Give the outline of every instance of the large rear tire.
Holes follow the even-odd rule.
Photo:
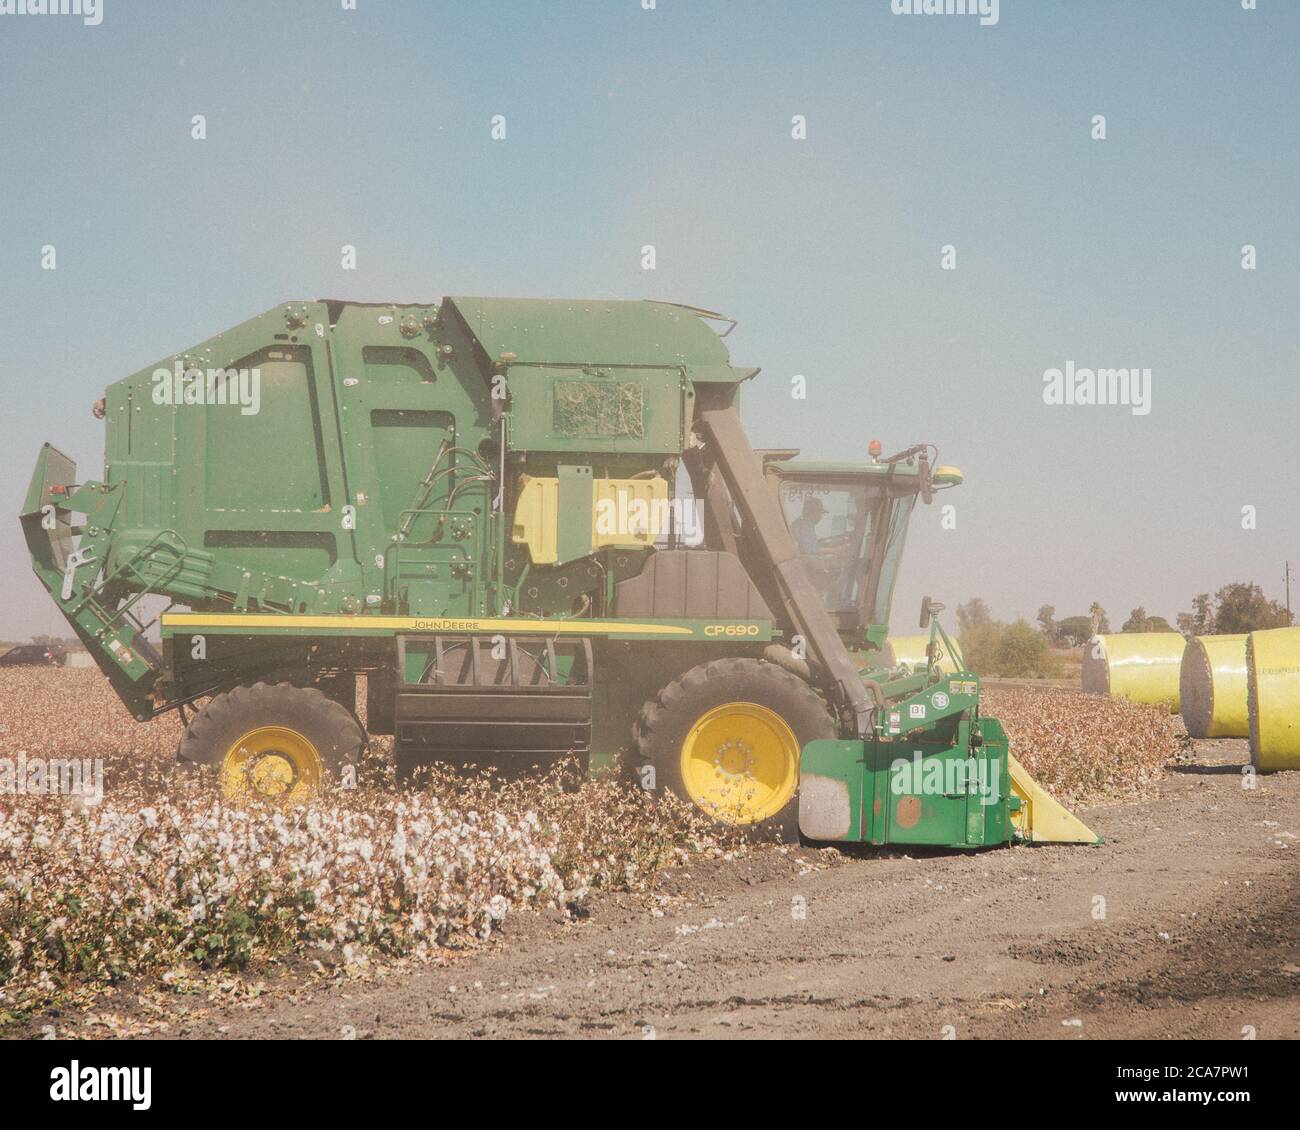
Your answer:
[[[259,683],[214,696],[192,720],[178,748],[179,761],[215,767],[224,796],[233,801],[255,798],[296,803],[345,783],[349,772],[355,785],[355,771],[366,742],[365,732],[350,711],[315,688],[298,687],[288,683]]]
[[[797,676],[769,663],[749,658],[726,658],[699,665],[672,682],[642,708],[634,728],[638,775],[644,787],[667,789],[723,823],[745,826],[786,841],[798,841],[798,771],[800,750],[808,741],[835,737],[834,722],[821,698]]]

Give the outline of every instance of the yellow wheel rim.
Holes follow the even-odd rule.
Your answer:
[[[231,744],[221,762],[220,775],[223,794],[229,799],[248,799],[253,797],[276,801],[297,802],[320,790],[324,775],[323,762],[314,744],[300,732],[284,726],[266,726],[250,731]]]
[[[793,730],[780,715],[761,705],[738,701],[713,708],[697,719],[683,742],[679,761],[683,783],[692,803],[724,822],[747,825],[769,819],[783,809],[796,791],[800,748]]]

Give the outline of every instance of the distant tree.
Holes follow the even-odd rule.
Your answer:
[[[966,666],[980,675],[994,675],[999,673],[999,649],[1002,633],[1002,627],[990,619],[966,628],[959,633],[959,642]]]
[[[1121,628],[1121,633],[1142,633],[1150,630],[1148,626],[1149,619],[1143,606],[1139,606],[1131,611],[1130,615]]]
[[[1058,627],[1055,621],[1055,606],[1045,604],[1038,609],[1037,618],[1042,633],[1049,642],[1056,642],[1058,635]]]
[[[1081,615],[1066,618],[1057,624],[1057,640],[1070,646],[1082,646],[1093,634],[1092,621],[1089,616]]]
[[[1194,597],[1192,603],[1192,611],[1188,613],[1179,613],[1176,618],[1179,631],[1189,637],[1215,634],[1213,603],[1209,593],[1202,593]]]
[[[1131,612],[1129,618],[1121,628],[1121,632],[1130,633],[1168,632],[1173,630],[1165,618],[1158,616],[1148,616],[1144,607],[1140,606]]]
[[[1092,634],[1102,634],[1109,633],[1110,627],[1106,612],[1099,602],[1094,601],[1089,610],[1091,619]]]
[[[1041,631],[1021,619],[1009,625],[1002,631],[996,653],[996,670],[999,675],[1007,677],[1045,677],[1051,673],[1052,661],[1056,658],[1050,655],[1048,642]]]
[[[1042,632],[1021,618],[1009,626],[990,620],[971,627],[960,635],[960,643],[967,667],[984,676],[1049,678],[1060,675],[1059,661]]]
[[[982,598],[973,598],[964,604],[959,605],[956,610],[959,633],[963,633],[973,628],[994,623],[990,609]]]
[[[1279,602],[1267,599],[1261,587],[1251,582],[1228,584],[1219,590],[1215,597],[1214,632],[1218,634],[1246,633],[1255,630],[1289,626],[1293,618]]]

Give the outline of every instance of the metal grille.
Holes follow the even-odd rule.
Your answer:
[[[558,381],[554,384],[553,429],[555,435],[571,437],[642,438],[644,434],[645,399],[644,386],[639,382]]]

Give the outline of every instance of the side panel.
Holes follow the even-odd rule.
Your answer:
[[[577,368],[512,364],[508,371],[512,408],[512,445],[520,451],[676,454],[683,447],[683,401],[684,379],[681,369],[644,369],[612,366]]]
[[[492,575],[491,484],[480,480],[485,471],[478,448],[489,435],[491,415],[488,388],[465,343],[435,337],[437,308],[346,306],[340,311],[333,337],[341,438],[347,470],[346,502],[355,508],[354,540],[368,603],[435,615],[473,615],[488,612],[488,581]]]
[[[919,844],[957,848],[974,848],[1009,842],[1012,837],[1008,804],[1011,789],[1005,741],[990,730],[990,739],[972,749],[969,744],[971,723],[961,720],[952,739],[929,730],[904,741],[816,741],[803,748],[800,765],[800,831],[812,840],[889,844]]]
[[[864,833],[863,819],[870,821],[872,774],[867,771],[864,742],[852,740],[818,740],[807,744],[803,749],[800,760],[799,797],[799,829],[804,836],[818,842],[858,842],[871,837]]]
[[[404,635],[398,637],[395,718],[398,751],[421,760],[460,755],[512,756],[518,758],[589,753],[592,715],[592,650],[590,639],[542,637],[487,638],[452,634],[432,636]]]
[[[223,596],[228,606],[315,610],[330,605],[320,590],[354,582],[356,567],[342,534],[339,507],[343,493],[324,305],[281,306],[110,386],[106,396],[106,482],[124,486],[122,510],[114,529],[112,564],[124,560],[162,531],[172,531],[185,547],[187,583],[176,586],[176,596],[199,599]]]

